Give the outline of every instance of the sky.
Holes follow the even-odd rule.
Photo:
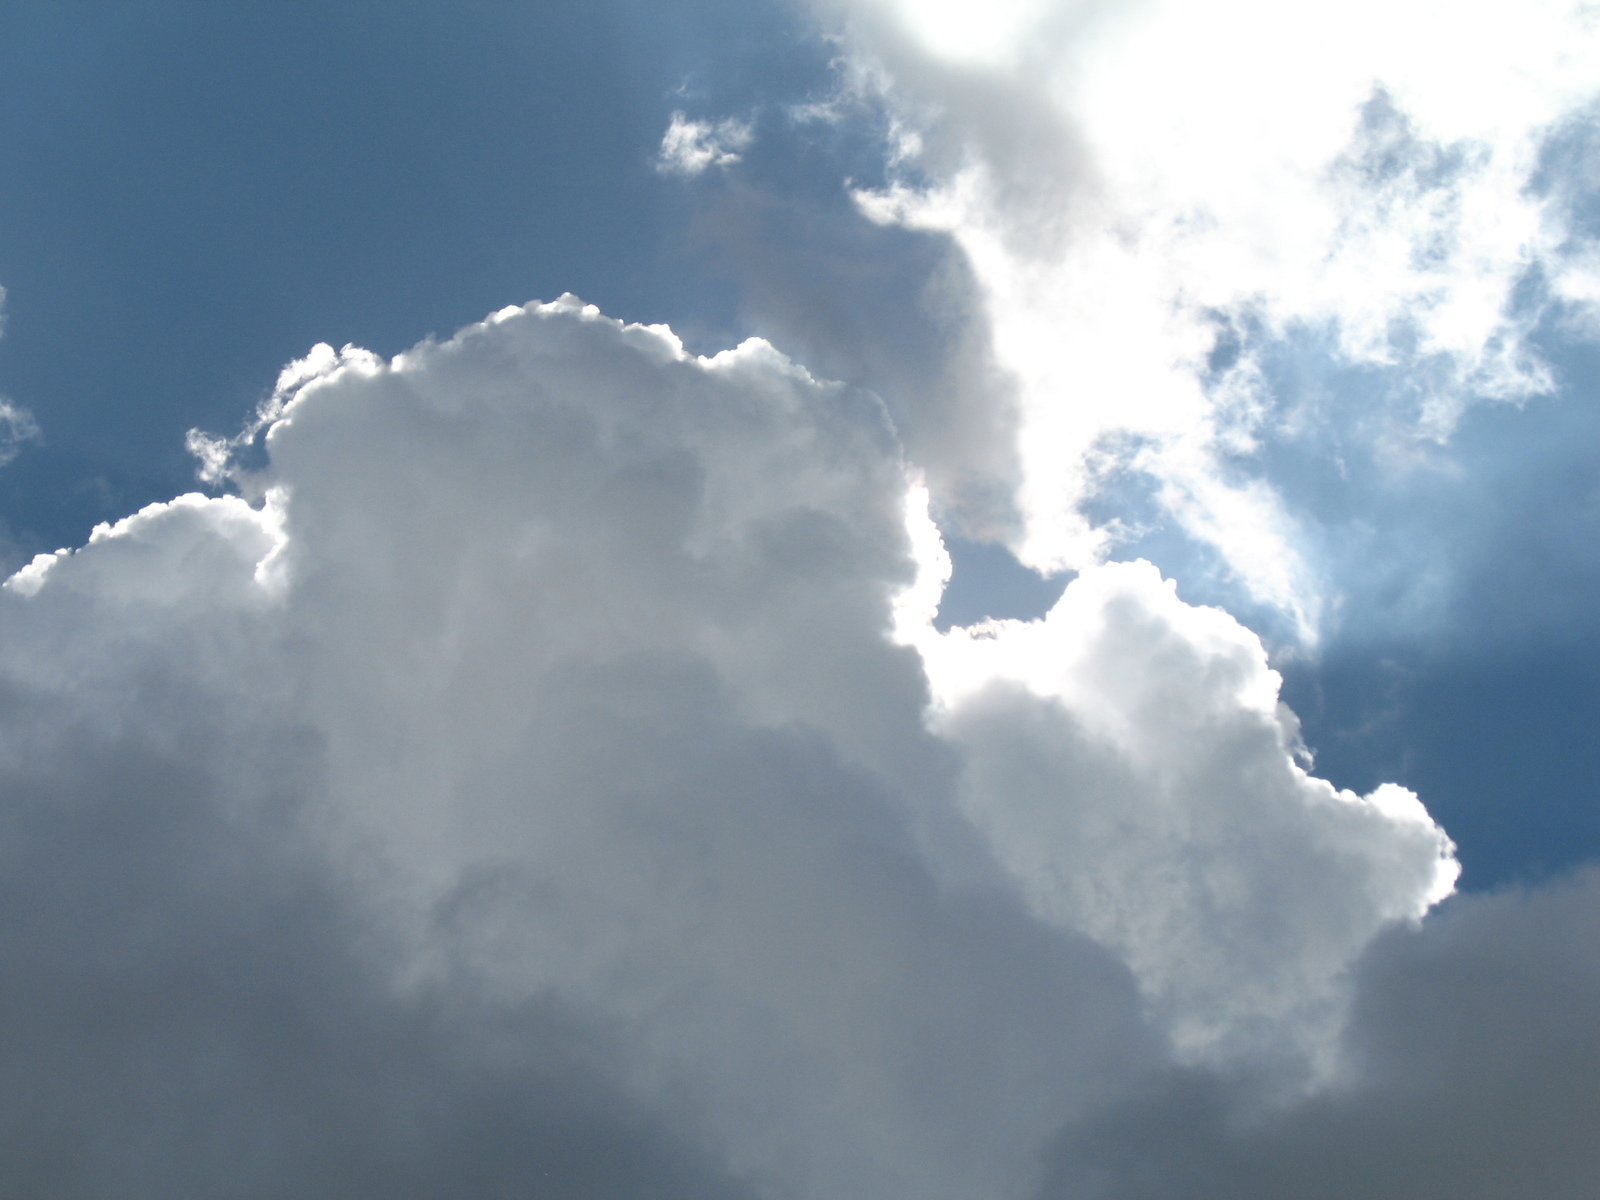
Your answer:
[[[1590,1196],[1600,1164],[1600,736],[1600,13],[1574,0],[1495,4],[875,0],[273,5],[10,3],[0,14],[0,895],[3,1194],[73,1197],[434,1195],[922,1200]]]

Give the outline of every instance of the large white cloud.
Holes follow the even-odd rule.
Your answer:
[[[274,1144],[318,1143],[288,1192],[339,1195],[339,1179],[387,1179],[412,1126],[444,1156],[476,1103],[497,1122],[549,1121],[553,1075],[575,1071],[580,1093],[619,1097],[597,1123],[645,1169],[663,1136],[767,1195],[1015,1195],[1036,1171],[1027,1149],[1158,1051],[1122,967],[1087,940],[1050,936],[1012,906],[943,885],[941,871],[979,870],[941,789],[942,751],[920,725],[925,691],[915,654],[885,639],[892,593],[910,576],[898,451],[873,400],[821,385],[760,342],[705,362],[686,357],[666,331],[618,325],[570,302],[509,313],[389,364],[357,351],[321,351],[290,370],[264,436],[271,462],[240,485],[257,501],[184,497],[102,530],[79,552],[41,557],[8,587],[5,675],[15,711],[4,763],[17,806],[10,885],[37,921],[7,965],[35,978],[17,1021],[33,1029],[73,991],[113,1021],[133,990],[173,1004],[84,1052],[120,1085],[100,1095],[45,1074],[63,1039],[48,1040],[28,1082],[93,1137],[81,1195],[121,1169],[143,1188],[262,1195]],[[297,1042],[300,1021],[333,1034],[368,1025],[379,1055],[392,1028],[427,1025],[430,1039],[394,1071],[426,1077],[452,1055],[437,1129],[403,1103],[373,1111],[357,1084],[349,1160],[296,1128],[295,1109],[323,1112],[322,1081]],[[226,1151],[252,1135],[191,1088],[258,1109],[261,1146],[225,1178]],[[311,887],[327,887],[330,933],[270,928]],[[604,1048],[566,1069],[547,1044],[567,1021]],[[14,1143],[48,1141],[49,1118],[17,1113]],[[231,997],[278,992],[289,1028],[274,1032],[271,1008]],[[186,1122],[206,1152],[185,1162],[174,1147]],[[80,894],[86,877],[103,876],[107,901]],[[170,1085],[140,1068],[170,1054]],[[304,954],[311,980],[278,980]],[[141,1120],[128,1092],[155,1088]],[[212,998],[212,973],[240,971]],[[252,949],[218,957],[230,934]],[[487,1011],[483,1033],[456,1027]]]
[[[1544,311],[1591,312],[1594,241],[1544,176],[1546,148],[1592,115],[1600,64],[1600,34],[1588,5],[1557,0],[1530,6],[1366,3],[1322,7],[1241,1],[1218,5],[919,4],[888,0],[817,0],[816,7],[838,27],[854,90],[881,100],[895,120],[891,184],[858,197],[874,219],[948,233],[973,266],[997,361],[1020,387],[1020,552],[1043,569],[1097,562],[1127,531],[1087,505],[1128,471],[1149,479],[1160,506],[1193,538],[1219,553],[1256,599],[1288,614],[1304,638],[1315,636],[1329,598],[1291,509],[1254,455],[1265,438],[1291,435],[1309,398],[1277,396],[1263,369],[1265,355],[1297,338],[1325,344],[1335,363],[1377,369],[1388,397],[1378,420],[1365,413],[1342,422],[1369,451],[1403,460],[1417,445],[1447,437],[1467,405],[1483,399],[1519,400],[1552,386],[1530,334]]]
[[[1113,566],[1085,574],[1043,625],[938,638],[923,619],[939,581],[936,536],[907,516],[908,472],[877,400],[815,379],[762,341],[696,359],[663,327],[624,326],[569,298],[505,312],[391,360],[323,347],[292,367],[241,442],[195,438],[208,473],[234,480],[239,496],[177,498],[100,529],[82,549],[39,557],[0,592],[6,895],[20,918],[4,939],[9,1021],[35,1048],[9,1062],[8,1144],[34,1147],[12,1177],[51,1195],[125,1194],[332,1195],[411,1175],[505,1183],[547,1157],[571,1194],[658,1194],[658,1177],[726,1196],[1023,1196],[1038,1184],[1046,1147],[1170,1061],[1271,1061],[1297,1077],[1345,995],[1340,975],[1382,926],[1417,916],[1450,878],[1443,837],[1410,798],[1342,796],[1302,772],[1258,642],[1224,615],[1183,605],[1150,569]],[[571,1148],[587,1139],[622,1156],[614,1174]]]

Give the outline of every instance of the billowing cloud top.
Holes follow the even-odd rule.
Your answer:
[[[1409,793],[1389,786],[1362,800],[1306,775],[1258,640],[1220,611],[1187,607],[1148,565],[1085,570],[1044,622],[936,634],[926,618],[943,555],[879,402],[821,382],[762,341],[697,359],[664,328],[624,325],[569,297],[513,310],[392,359],[322,347],[289,368],[255,426],[265,460],[248,468],[242,444],[199,443],[241,496],[182,497],[97,530],[85,547],[35,559],[0,594],[6,738],[9,1026],[31,1049],[7,1060],[8,1142],[41,1148],[27,1161],[50,1194],[336,1194],[414,1171],[501,1186],[548,1155],[569,1194],[653,1194],[660,1177],[715,1195],[1025,1196],[1042,1182],[1058,1138],[1173,1065],[1307,1080],[1343,1070],[1336,1042],[1363,950],[1382,930],[1414,919],[1451,887],[1451,845]],[[613,1148],[572,1162],[540,1138]]]

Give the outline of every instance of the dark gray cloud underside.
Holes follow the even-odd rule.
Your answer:
[[[7,1148],[0,1194],[19,1197],[304,1196],[647,1197],[682,1194],[740,1200],[753,1195],[675,1133],[671,1117],[627,1098],[607,1075],[605,1034],[554,1000],[489,1003],[464,986],[399,987],[393,971],[402,951],[382,921],[310,844],[300,819],[308,773],[293,766],[315,740],[292,730],[251,748],[215,740],[216,725],[191,712],[175,731],[203,753],[162,748],[148,731],[105,732],[65,721],[31,729],[43,754],[53,739],[73,748],[72,766],[30,773],[11,764],[0,784],[0,903],[8,915],[0,934],[0,1023],[6,1031],[0,1066],[0,1139]],[[242,796],[236,771],[242,751],[269,784]],[[171,698],[152,691],[150,701],[171,715]]]
[[[1591,869],[1537,892],[1473,896],[1452,901],[1423,928],[1381,938],[1358,968],[1359,990],[1346,1040],[1352,1076],[1332,1089],[1286,1109],[1262,1106],[1259,1081],[1200,1071],[1177,1072],[1150,1085],[1141,1099],[1101,1113],[1065,1133],[1055,1148],[1053,1172],[1040,1200],[1176,1200],[1180,1197],[1223,1196],[1246,1200],[1293,1196],[1300,1200],[1492,1200],[1511,1195],[1587,1200],[1600,1173],[1600,1143],[1594,1136],[1594,1114],[1600,1110],[1600,953],[1593,935],[1600,922],[1600,872]]]

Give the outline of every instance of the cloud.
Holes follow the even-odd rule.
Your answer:
[[[957,5],[817,0],[816,9],[839,33],[849,90],[879,102],[892,118],[889,183],[857,194],[873,220],[947,234],[970,261],[998,363],[1020,387],[1018,496],[1027,524],[1016,545],[1039,568],[1076,568],[1104,559],[1131,531],[1095,511],[1094,500],[1129,473],[1147,479],[1164,517],[1225,561],[1255,601],[1282,611],[1309,642],[1325,619],[1331,585],[1307,553],[1304,525],[1259,450],[1288,437],[1295,401],[1267,367],[1284,349],[1317,339],[1329,365],[1370,369],[1383,392],[1384,421],[1342,421],[1366,452],[1399,462],[1417,447],[1447,439],[1471,404],[1520,401],[1554,386],[1532,334],[1553,304],[1587,314],[1594,240],[1542,173],[1548,149],[1591,112],[1600,42],[1585,6],[1554,0],[1520,12],[1475,5],[1440,23],[1428,4],[1288,8],[1249,0],[1201,9],[1169,2],[1071,8],[1017,1],[970,11]]]
[[[0,467],[14,460],[25,444],[41,440],[41,431],[33,415],[28,409],[0,396]],[[0,337],[4,334],[6,311],[6,290],[0,286]]]
[[[1095,1200],[1150,1200],[1199,1194],[1258,1198],[1290,1194],[1314,1200],[1352,1195],[1477,1200],[1526,1191],[1571,1200],[1590,1195],[1600,1156],[1592,1136],[1592,1114],[1600,1100],[1600,1044],[1595,1037],[1600,966],[1591,931],[1600,912],[1600,879],[1590,870],[1545,890],[1456,899],[1421,930],[1394,934],[1377,943],[1358,968],[1359,1001],[1346,1034],[1348,1073],[1333,1087],[1299,1103],[1262,1110],[1255,1081],[1205,1072],[1183,1072],[1153,1083],[1138,1100],[1068,1132],[1055,1149],[1055,1170],[1039,1196],[1075,1195]]]
[[[742,153],[753,142],[753,129],[748,123],[730,118],[713,123],[688,119],[682,111],[674,111],[658,151],[657,168],[664,173],[688,177],[697,176],[714,167],[725,168],[741,161]]]
[[[1221,610],[1188,606],[1147,562],[1090,567],[1073,581],[1041,621],[998,621],[940,634],[923,625],[904,634],[924,654],[935,701],[933,728],[963,751],[958,801],[992,847],[1025,904],[1048,923],[1088,933],[1128,963],[1181,1055],[1201,1059],[1284,1051],[1318,1054],[1342,1021],[1345,973],[1373,936],[1392,923],[1417,919],[1452,891],[1458,872],[1451,843],[1412,793],[1389,783],[1363,798],[1307,774],[1296,719],[1279,701],[1280,682],[1258,638]]]
[[[1450,885],[1448,843],[1411,796],[1391,787],[1359,799],[1305,775],[1259,641],[1220,612],[1190,607],[1142,565],[1086,570],[1042,625],[933,633],[943,557],[881,404],[869,394],[820,381],[763,341],[696,358],[665,327],[625,325],[570,297],[515,309],[390,359],[322,346],[294,365],[240,439],[198,439],[205,468],[239,494],[179,497],[98,529],[83,548],[39,557],[0,591],[4,843],[6,1020],[30,1049],[7,1060],[12,1187],[55,1195],[344,1195],[377,1187],[498,1190],[533,1181],[581,1195],[1027,1197],[1061,1137],[1132,1104],[1166,1071],[1268,1069],[1305,1086],[1349,997],[1344,973],[1383,929],[1412,921]]]
[[[260,676],[204,686],[171,649],[182,635],[165,635],[166,656],[139,646],[153,640],[152,610],[177,599],[97,597],[97,602],[137,621],[137,634],[115,646],[105,626],[93,628],[94,654],[80,679],[19,682],[15,655],[8,656],[3,885],[11,915],[0,941],[9,981],[2,1010],[15,1044],[0,1067],[7,1095],[0,1130],[14,1150],[1,1173],[6,1192],[67,1197],[288,1194],[329,1197],[359,1192],[512,1194],[534,1181],[567,1196],[645,1196],[664,1186],[731,1200],[751,1195],[674,1137],[661,1115],[632,1102],[605,1073],[605,1032],[547,1002],[496,1003],[448,984],[401,988],[394,968],[410,951],[315,836],[317,733],[279,709],[265,716]],[[191,656],[228,621],[224,613],[193,606]]]
[[[14,460],[27,443],[40,441],[42,434],[39,425],[29,410],[9,400],[0,397],[0,467]]]
[[[624,1154],[621,1194],[655,1194],[663,1174],[711,1190],[955,1196],[1032,1174],[1018,1153],[1155,1050],[1122,967],[1088,940],[1050,936],[1010,905],[943,886],[930,860],[968,854],[937,783],[939,751],[921,725],[922,681],[914,654],[883,639],[889,596],[911,572],[901,514],[902,465],[872,399],[821,385],[762,343],[695,361],[663,330],[620,326],[571,301],[506,314],[388,364],[356,350],[316,352],[264,434],[269,464],[238,482],[253,499],[184,497],[104,528],[80,551],[42,557],[8,587],[5,677],[19,713],[7,727],[13,897],[32,914],[7,963],[33,985],[16,999],[13,1028],[52,1029],[22,1080],[42,1102],[17,1115],[16,1144],[45,1146],[30,1168],[55,1179],[52,1125],[94,1132],[79,1195],[120,1177],[149,1192],[342,1194],[420,1164],[491,1181],[512,1177],[550,1144],[589,1194],[607,1194],[600,1148]],[[103,1039],[75,1051],[87,1077],[48,1074],[77,1021],[94,1019]],[[1083,1024],[1057,1028],[1063,1005]]]
[[[1537,331],[1593,323],[1591,31],[1560,3],[1436,24],[1420,7],[1134,6],[868,1],[834,6],[848,88],[788,112],[843,144],[869,108],[889,132],[888,178],[822,204],[728,176],[705,215],[746,271],[749,308],[798,343],[806,367],[762,339],[701,358],[664,326],[625,325],[572,297],[514,308],[393,357],[321,344],[289,366],[237,436],[189,435],[209,495],[185,495],[98,527],[82,547],[39,556],[0,589],[1,1015],[17,1046],[2,1062],[0,1193],[60,1196],[443,1194],[772,1198],[1587,1195],[1595,1175],[1596,875],[1531,891],[1457,898],[1455,846],[1411,790],[1387,782],[1359,794],[1317,777],[1260,636],[1144,561],[1108,561],[1145,520],[1130,494],[1181,528],[1311,642],[1335,603],[1308,512],[1278,456],[1337,428],[1336,452],[1393,467],[1452,437],[1472,404],[1517,403],[1552,384]],[[951,560],[931,515],[1074,575],[1042,619],[936,627]],[[741,161],[752,126],[673,115],[655,166],[688,178]],[[1360,372],[1368,405],[1285,392],[1286,358]],[[1360,547],[1423,543],[1476,508],[1448,504]],[[36,432],[25,410],[0,404],[0,453]]]
[[[693,243],[708,250],[736,276],[745,318],[815,372],[870,388],[884,399],[904,449],[943,501],[942,514],[954,529],[996,540],[1017,531],[1018,519],[1007,480],[1015,474],[1017,449],[1009,380],[995,365],[967,263],[942,237],[870,225],[832,182],[818,195],[784,181],[776,186],[751,174],[701,197],[703,208],[693,228]],[[806,130],[774,131],[774,154],[802,158],[808,151]],[[856,105],[851,118],[865,116]]]

